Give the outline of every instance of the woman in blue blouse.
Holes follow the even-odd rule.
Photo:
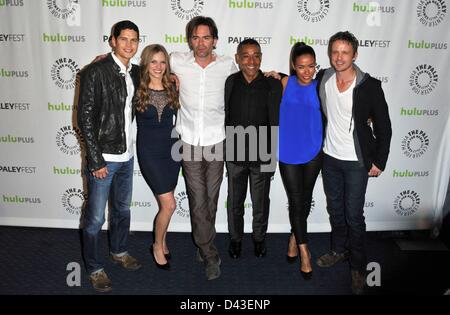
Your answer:
[[[289,204],[289,217],[291,228],[287,257],[288,262],[292,263],[296,261],[296,257],[300,255],[300,271],[304,279],[309,280],[312,276],[311,256],[307,244],[307,220],[311,207],[313,189],[322,165],[322,149],[323,131],[322,116],[319,98],[317,92],[317,81],[313,79],[316,69],[316,60],[313,48],[302,43],[296,43],[292,48],[290,57],[291,75],[283,78],[282,82],[284,91],[280,109],[279,148],[279,160],[280,172],[287,195]]]

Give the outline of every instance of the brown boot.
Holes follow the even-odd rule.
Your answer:
[[[132,271],[134,271],[139,269],[143,266],[138,262],[138,260],[128,254],[123,255],[119,257],[120,256],[111,255],[111,259],[113,263],[118,264],[127,270]]]
[[[94,289],[99,292],[110,292],[112,289],[112,283],[108,277],[104,270],[102,270],[91,274],[89,277],[90,280]]]

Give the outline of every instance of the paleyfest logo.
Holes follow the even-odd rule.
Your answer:
[[[71,214],[79,216],[84,203],[87,198],[87,196],[81,189],[77,188],[68,188],[63,194],[61,198],[62,204],[65,210],[66,211]]]
[[[432,92],[436,88],[438,81],[438,76],[437,72],[434,67],[427,64],[421,64],[416,67],[412,72],[410,76],[409,83],[412,89],[416,94],[421,95],[426,95]]]
[[[326,17],[329,11],[330,7],[330,0],[300,0],[296,2],[298,11],[303,19],[308,22],[312,22],[314,23],[319,22]]]
[[[60,87],[59,88],[68,90],[70,89],[74,89],[76,84],[77,75],[80,70],[79,66],[75,61],[70,58],[63,57],[55,61],[51,69],[51,76],[56,86]]]
[[[51,14],[56,17],[65,20],[69,26],[80,26],[81,16],[81,11],[80,7],[79,0],[47,0],[47,6]]]
[[[56,143],[60,150],[64,153],[71,156],[80,154],[81,150],[81,145],[83,142],[83,138],[79,129],[75,127],[69,125],[63,127],[59,129],[56,135]]]
[[[419,0],[417,7],[417,16],[420,22],[424,25],[430,27],[434,27],[441,23],[444,19],[447,12],[447,6],[445,0]]]
[[[203,9],[205,1],[203,0],[170,0],[170,5],[172,9],[172,10],[177,17],[183,20],[188,21],[195,17],[200,15]]]
[[[395,212],[399,215],[402,216],[410,216],[414,214],[418,209],[420,204],[420,198],[418,194],[414,191],[412,190],[405,190],[399,194],[395,199],[393,204]]]
[[[190,216],[189,209],[188,197],[185,191],[182,191],[177,194],[175,198],[176,202],[176,214],[183,218],[185,218],[189,219]]]
[[[403,139],[401,144],[401,148],[403,152],[407,157],[412,158],[417,158],[423,155],[427,150],[429,146],[430,141],[426,133],[422,130],[415,129],[417,130],[411,130]]]

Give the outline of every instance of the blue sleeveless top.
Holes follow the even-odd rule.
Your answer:
[[[322,147],[323,134],[322,119],[319,99],[317,93],[317,81],[313,80],[309,85],[305,86],[299,84],[295,75],[289,77],[282,99],[280,107],[279,134],[279,144],[278,157],[279,161],[288,164],[303,164],[309,162],[318,154]]]

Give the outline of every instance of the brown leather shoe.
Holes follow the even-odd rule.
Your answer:
[[[119,257],[114,255],[111,255],[111,259],[113,263],[118,264],[127,270],[131,271],[135,271],[141,268],[142,266],[135,258],[128,254]]]
[[[90,280],[94,289],[99,292],[110,292],[112,289],[112,283],[105,272],[102,269],[101,271],[91,274],[89,277]]]

